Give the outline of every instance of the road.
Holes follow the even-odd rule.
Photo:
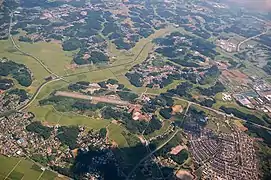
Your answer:
[[[197,103],[184,99],[180,97],[173,96],[172,98],[176,100],[184,101],[184,102],[188,103],[188,107],[186,108],[185,115],[189,109],[190,106],[193,105],[198,106],[202,108],[206,109],[220,115],[222,115],[226,117],[234,118],[238,120],[240,120],[244,122],[249,122],[249,121],[239,118],[233,115],[226,114],[226,113],[219,110],[204,106],[201,105]],[[151,93],[147,93],[146,91],[142,93],[134,92],[132,93],[135,93],[142,96],[142,95],[146,94],[145,95],[155,96],[159,96],[161,94]],[[250,122],[251,124],[264,129],[271,131],[271,128],[265,127],[267,126],[262,126],[262,125]],[[100,99],[95,99],[98,101],[111,103],[107,100],[103,101]],[[116,90],[116,91],[121,92],[131,92],[131,91],[120,90]],[[111,91],[110,90],[105,88],[101,88],[102,89],[107,90]],[[119,103],[115,103],[113,104],[117,104]]]
[[[9,29],[9,37],[12,42],[13,45],[16,49],[18,51],[25,55],[30,57],[36,60],[48,73],[52,75],[56,78],[46,82],[40,85],[28,103],[16,109],[20,111],[24,110],[35,101],[36,98],[42,89],[48,84],[55,81],[64,80],[63,78],[91,72],[100,71],[106,69],[128,65],[136,61],[147,45],[152,42],[147,42],[142,48],[141,50],[136,57],[132,60],[128,62],[112,66],[110,66],[103,68],[95,70],[88,71],[72,74],[64,76],[61,77],[48,68],[41,60],[34,56],[20,49],[20,48],[15,42],[11,34],[12,23],[13,13],[11,12],[10,24]],[[139,161],[139,162],[133,169],[129,174],[126,179],[127,180],[128,180],[141,163],[142,163],[149,158],[156,152],[165,146],[179,131],[178,129],[169,139],[147,155]],[[242,121],[247,122],[247,120],[242,119],[232,116],[229,115],[225,113],[212,108],[202,106],[196,103],[177,97],[172,97],[175,99],[181,100],[186,102],[190,105],[196,105],[216,113],[224,116],[231,117],[242,120]],[[262,33],[252,37],[246,39],[238,44],[237,49],[238,53],[240,50],[240,46],[244,43],[250,40],[261,36],[267,33],[269,29],[266,30],[266,31]],[[252,123],[251,124],[271,131],[271,128],[266,127],[258,124]],[[160,94],[157,94],[144,92],[143,94],[156,96]]]
[[[52,79],[54,80],[47,81],[41,84],[35,92],[34,94],[29,101],[25,104],[17,108],[18,111],[20,111],[24,110],[33,103],[36,98],[40,92],[43,88],[44,87],[48,84],[56,81],[63,80],[60,78],[56,78],[58,79]]]
[[[47,72],[55,76],[57,78],[46,82],[40,85],[39,87],[34,94],[29,102],[21,107],[18,108],[18,110],[23,110],[27,108],[30,104],[32,104],[44,86],[45,86],[51,82],[61,80],[63,80],[68,83],[68,82],[63,79],[65,77],[75,76],[81,74],[97,71],[99,71],[105,69],[109,69],[114,67],[118,67],[128,65],[136,61],[145,48],[152,41],[147,42],[142,48],[135,58],[132,60],[128,62],[117,65],[105,67],[105,68],[95,70],[83,72],[72,74],[60,77],[49,69],[44,63],[34,56],[28,53],[23,51],[18,47],[13,38],[11,34],[13,13],[12,11],[10,15],[11,16],[10,20],[9,31],[9,36],[11,40],[14,47],[20,52],[35,59]],[[196,103],[177,97],[172,97],[175,99],[181,100],[186,102],[190,104],[196,105],[216,113],[222,115],[229,117],[233,117],[237,119],[241,120],[245,122],[249,122],[247,120],[241,119],[234,116],[229,115],[225,113],[212,108],[202,106]],[[268,28],[266,31],[258,35],[249,38],[243,41],[238,44],[238,48],[240,51],[240,46],[244,43],[252,39],[260,36],[267,33],[269,30]],[[251,124],[271,131],[271,128],[266,127],[255,123],[251,123]],[[148,93],[144,93],[144,94],[157,96],[159,94]],[[6,112],[2,113],[3,114]]]
[[[269,29],[266,29],[266,31],[260,34],[254,36],[246,39],[240,42],[237,46],[237,52],[241,51],[240,50],[241,45],[244,44],[244,43],[256,38],[261,36],[267,33],[268,33]]]
[[[11,34],[12,25],[13,13],[12,11],[10,15],[11,19],[10,17],[9,32],[9,37],[12,43],[16,50],[27,56],[28,56],[36,60],[49,74],[53,75],[58,78],[60,78],[60,76],[59,76],[47,67],[41,60],[34,56],[26,52],[25,52],[19,48],[19,47],[15,42]]]
[[[141,164],[149,158],[156,152],[162,148],[170,141],[174,138],[174,136],[181,130],[176,130],[174,133],[169,139],[159,146],[154,150],[152,151],[139,161],[131,171],[126,178],[126,180],[129,180],[131,176],[134,172],[139,166]]]
[[[202,108],[206,109],[215,113],[218,114],[222,115],[226,117],[233,118],[237,120],[240,120],[244,122],[248,122],[255,126],[271,131],[271,128],[264,126],[262,126],[262,125],[251,122],[250,122],[247,120],[242,119],[237,117],[233,115],[226,114],[225,112],[219,111],[219,110],[204,106],[201,105],[197,103],[186,100],[182,98],[177,97],[173,97],[171,98],[179,100],[184,101],[191,104],[192,105],[200,106]]]

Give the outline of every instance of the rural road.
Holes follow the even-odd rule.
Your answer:
[[[149,158],[156,152],[162,148],[170,141],[174,138],[174,136],[181,130],[176,130],[172,136],[166,141],[162,144],[152,151],[139,161],[131,171],[126,178],[126,180],[129,180],[131,176],[134,172],[139,166],[141,164]]]
[[[128,62],[112,66],[110,66],[103,68],[95,70],[87,71],[68,75],[64,76],[59,76],[50,70],[44,63],[34,56],[28,53],[21,50],[16,44],[11,34],[10,33],[12,28],[12,24],[13,12],[11,12],[10,17],[11,15],[10,21],[9,32],[9,36],[11,40],[14,47],[20,52],[26,55],[31,57],[40,63],[41,66],[49,73],[55,76],[57,78],[46,82],[40,85],[39,87],[31,98],[31,100],[26,104],[19,108],[19,110],[23,110],[31,104],[36,98],[44,86],[45,86],[51,82],[61,80],[63,80],[68,83],[70,83],[63,79],[64,77],[68,77],[75,76],[81,74],[107,69],[128,65],[136,61],[145,48],[152,41],[150,41],[146,43],[145,44],[137,55],[134,59]],[[229,115],[225,113],[218,110],[200,105],[194,102],[189,101],[182,98],[176,97],[172,97],[172,98],[184,101],[190,104],[196,105],[216,113],[222,115],[229,117],[233,117],[237,119],[241,120],[245,122],[249,122],[247,120],[241,119],[237,117]],[[247,41],[260,36],[268,32],[269,29],[268,29],[264,32],[256,36],[251,37],[241,42],[238,47],[240,48],[240,45]],[[251,123],[251,124],[271,131],[271,128],[266,127],[255,123]],[[148,93],[143,93],[147,95],[152,95],[156,96],[160,94]]]
[[[253,36],[242,41],[237,45],[237,52],[241,51],[240,50],[241,45],[244,44],[244,43],[256,38],[261,36],[267,33],[268,33],[269,29],[266,30],[266,31],[260,34]]]
[[[34,94],[28,102],[20,107],[17,108],[18,111],[21,111],[25,109],[34,102],[34,101],[42,89],[44,87],[48,84],[52,82],[58,81],[62,79],[58,78],[56,79],[52,79],[54,80],[47,81],[40,85]]]
[[[25,55],[30,57],[36,60],[49,74],[53,75],[58,78],[60,78],[60,77],[46,66],[41,60],[34,56],[26,52],[25,52],[19,48],[19,47],[15,42],[11,34],[12,25],[13,13],[12,11],[10,17],[9,33],[9,37],[12,42],[13,45],[16,49],[18,51]]]

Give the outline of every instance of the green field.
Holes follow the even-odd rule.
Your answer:
[[[53,107],[54,106],[38,106],[34,107],[32,106],[29,110],[29,111],[34,112],[36,116],[36,120],[47,122],[51,124],[57,124],[69,126],[70,125],[83,125],[90,129],[98,130],[102,128],[107,126],[110,122],[109,120],[99,119],[92,118],[74,113],[60,112],[56,111]]]
[[[129,62],[129,59],[135,60],[127,66],[114,67],[100,70],[98,69],[94,71],[89,69],[88,67],[76,69],[74,73],[85,72],[77,75],[64,78],[70,82],[73,82],[83,80],[93,82],[97,82],[105,80],[110,78],[114,78],[118,79],[121,83],[125,84],[129,88],[138,92],[144,92],[145,88],[137,88],[131,85],[129,81],[123,76],[133,65],[143,62],[146,58],[153,47],[151,41],[155,38],[162,36],[174,30],[173,28],[169,27],[170,28],[162,29],[157,31],[152,35],[147,38],[144,38],[139,41],[134,48],[132,48],[129,52],[116,50],[116,49],[112,44],[111,49],[113,54],[117,57],[113,64],[116,65]],[[62,81],[58,81],[49,84],[44,87],[40,92],[36,99],[29,108],[29,111],[33,112],[36,116],[36,120],[45,121],[55,124],[57,123],[63,125],[85,125],[91,128],[97,129],[105,127],[109,122],[101,119],[97,120],[75,114],[69,113],[70,114],[65,113],[65,114],[57,112],[50,107],[40,107],[37,102],[42,99],[47,97],[51,93],[55,90],[62,88],[64,88],[69,84]],[[41,58],[49,57],[49,60],[41,60],[50,67],[54,67],[53,71],[57,73],[63,74],[65,72],[58,69],[64,69],[64,67],[68,62],[66,57],[70,58],[70,54],[65,54],[65,52],[60,49],[60,45],[56,44],[54,45],[51,43],[40,43],[36,44],[24,43],[20,43],[22,49],[27,52],[31,52],[34,50],[30,48],[36,45],[35,50],[34,56]],[[61,51],[56,53],[55,57],[50,56],[46,56],[47,53],[54,54],[54,51]],[[59,59],[59,64],[54,66],[55,59]],[[123,77],[116,77],[116,75],[120,75]],[[38,68],[41,68],[40,64]],[[35,62],[33,58],[33,62]],[[37,67],[33,67],[34,69]]]
[[[30,69],[33,74],[33,83],[29,88],[25,88],[31,93],[33,93],[40,84],[44,81],[44,77],[48,76],[49,75],[40,65],[40,64],[30,57],[23,55],[15,50],[9,40],[4,40],[6,41],[1,40],[3,41],[0,41],[0,58],[1,58],[5,57],[18,63],[24,64]]]
[[[138,92],[144,92],[146,88],[137,88],[131,85],[124,75],[131,67],[144,61],[152,50],[154,46],[151,40],[176,30],[175,28],[169,27],[157,31],[152,35],[139,41],[134,48],[129,51],[123,51],[117,50],[115,46],[111,44],[110,47],[110,56],[115,58],[111,60],[110,66],[112,65],[116,67],[85,67],[74,69],[69,69],[69,65],[72,60],[72,56],[74,52],[66,52],[62,51],[61,45],[56,43],[39,42],[35,44],[19,42],[15,36],[15,41],[22,50],[33,55],[39,59],[55,73],[61,76],[69,74],[71,76],[64,78],[71,83],[82,80],[93,82],[97,82],[113,78],[118,80],[129,88]],[[128,132],[122,127],[114,124],[110,124],[110,121],[97,118],[92,118],[74,113],[59,112],[54,109],[53,106],[39,106],[38,101],[47,97],[55,90],[67,87],[68,83],[61,81],[57,81],[48,84],[43,88],[41,90],[34,102],[28,107],[28,111],[32,112],[36,115],[35,119],[44,122],[51,124],[70,125],[83,125],[90,129],[98,130],[108,126],[109,134],[109,139],[115,141],[119,147],[129,147],[128,140],[131,144],[139,142],[137,138],[128,139],[122,134]],[[28,180],[37,179],[55,179],[56,175],[49,171],[43,172],[30,161],[24,160],[19,161],[17,158],[8,158],[0,156],[0,162],[7,168],[1,168],[0,173],[0,179],[24,179]],[[44,78],[50,75],[35,59],[24,55],[15,50],[9,40],[4,41],[0,41],[0,57],[5,57],[16,62],[24,64],[30,69],[33,74],[34,81],[31,87],[27,88],[28,92],[33,93],[44,82]],[[170,125],[166,122],[162,129],[151,135],[155,135],[163,132]],[[172,85],[175,86],[177,82]]]
[[[41,169],[41,167],[35,164],[28,160],[21,158],[9,158],[4,156],[0,156],[0,167],[1,165],[0,174],[0,179],[2,180],[6,179],[7,180],[36,180],[40,178],[40,179],[45,180],[52,180],[56,179],[57,175],[51,171],[47,170],[43,172]]]
[[[59,44],[51,42],[37,42],[32,44],[18,41],[15,40],[17,45],[25,52],[27,52],[36,57],[40,59],[44,64],[48,66],[50,70],[59,75],[66,75],[66,71],[69,67],[68,68],[69,65],[72,61],[73,52],[66,52],[62,50],[62,48],[61,44]],[[34,58],[33,61],[35,61]]]
[[[112,140],[118,144],[118,147],[122,148],[123,147],[129,147],[129,146],[125,138],[122,134],[122,133],[126,131],[125,130],[124,128],[118,125],[112,124],[110,124],[107,129],[108,129],[109,133],[109,139]]]

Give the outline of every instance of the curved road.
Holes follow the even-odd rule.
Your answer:
[[[25,104],[20,107],[17,108],[18,111],[21,111],[25,109],[34,102],[34,101],[42,89],[43,87],[52,82],[62,80],[61,78],[56,78],[58,79],[54,79],[50,81],[47,81],[41,84],[36,91],[29,101]]]
[[[13,13],[12,11],[10,17],[9,33],[9,38],[11,39],[12,43],[16,50],[27,56],[28,56],[36,60],[48,73],[53,75],[58,78],[59,76],[56,74],[51,70],[40,60],[36,57],[26,52],[25,52],[19,48],[17,44],[15,42],[11,34],[12,25]]]
[[[9,29],[9,36],[11,40],[14,47],[20,52],[26,55],[31,57],[40,63],[43,68],[49,73],[55,76],[57,78],[46,82],[40,85],[34,94],[29,102],[21,107],[17,108],[20,110],[23,110],[31,104],[33,103],[33,102],[36,98],[43,87],[51,82],[61,80],[68,82],[62,78],[67,77],[69,77],[87,73],[92,72],[98,71],[106,69],[128,65],[136,61],[139,57],[143,51],[144,49],[151,41],[147,42],[142,48],[135,58],[132,60],[125,63],[120,64],[99,69],[95,70],[88,71],[72,74],[60,77],[49,69],[44,63],[34,56],[28,53],[23,51],[18,47],[13,39],[12,35],[10,34],[12,26],[12,24],[13,12],[11,12],[10,24]],[[199,105],[199,104],[177,97],[172,97],[186,102],[189,104],[193,104],[209,110],[221,115],[223,115],[229,117],[233,117],[237,119],[241,120],[245,122],[249,122],[247,120],[241,119],[237,117],[229,115],[225,113],[215,109]],[[266,31],[258,35],[249,38],[239,43],[238,48],[239,50],[241,45],[242,44],[254,38],[255,38],[267,33],[269,30],[268,28]],[[271,131],[271,128],[266,127],[258,124],[252,123],[251,124]],[[153,95],[157,96],[159,94],[149,93],[143,93],[146,94]]]
[[[268,33],[269,29],[266,29],[266,31],[260,34],[254,36],[246,39],[240,42],[237,47],[237,52],[241,51],[240,50],[241,45],[246,42],[253,39],[261,36],[267,33]]]

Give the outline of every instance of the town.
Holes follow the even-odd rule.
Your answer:
[[[217,138],[208,132],[203,132],[200,137],[191,137],[190,143],[191,145],[191,151],[194,159],[197,164],[202,170],[203,179],[253,179],[257,180],[258,178],[257,160],[253,143],[254,140],[239,130],[235,128],[234,133],[230,134],[220,133]]]

